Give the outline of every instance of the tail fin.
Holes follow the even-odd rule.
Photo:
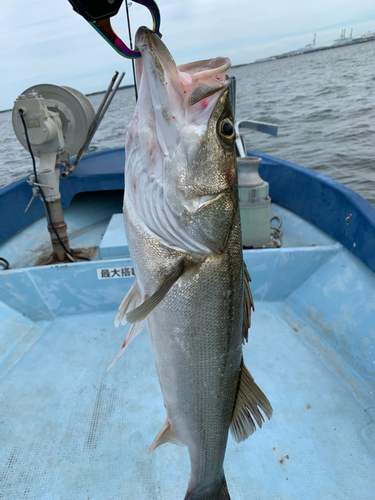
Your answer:
[[[228,490],[226,480],[223,475],[222,482],[216,485],[212,486],[208,488],[201,488],[197,487],[187,492],[184,500],[230,500],[230,496]]]

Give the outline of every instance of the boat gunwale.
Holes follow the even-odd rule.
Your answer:
[[[310,169],[270,155],[248,150],[248,155],[262,158],[259,170],[261,177],[270,184],[270,196],[273,201],[286,208],[318,227],[339,242],[371,269],[375,273],[375,253],[370,251],[375,247],[375,208],[356,192],[334,180]],[[61,183],[62,204],[65,209],[76,194],[85,192],[119,190],[124,190],[125,147],[117,148],[89,153],[82,160],[73,175]],[[7,218],[0,219],[0,245],[43,215],[43,207],[41,203],[33,203],[28,213],[24,215],[24,210],[31,196],[31,189],[26,182],[27,176],[0,190],[0,211],[9,214]],[[103,170],[103,159],[106,165]]]
[[[260,176],[270,184],[270,196],[273,201],[303,218],[325,232],[339,242],[366,265],[371,270],[375,272],[375,223],[375,208],[360,195],[351,189],[332,179],[320,173],[282,159],[254,151],[248,150],[248,156],[259,156],[262,160],[259,169]]]

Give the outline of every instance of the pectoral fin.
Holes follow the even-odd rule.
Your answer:
[[[179,263],[176,268],[171,275],[162,282],[157,288],[153,295],[144,302],[139,306],[129,312],[125,314],[126,321],[130,323],[136,323],[140,322],[145,319],[148,315],[162,300],[168,292],[180,277],[183,274],[187,260],[183,258]]]
[[[248,342],[248,330],[251,325],[251,308],[254,312],[254,304],[252,295],[249,283],[251,279],[249,274],[245,262],[244,264],[244,304],[243,323],[243,327],[242,331],[243,335],[243,344],[245,344],[245,341]]]
[[[182,444],[174,435],[170,425],[170,422],[166,419],[161,429],[157,435],[151,446],[149,450],[149,454],[156,448],[159,446],[168,442],[171,442],[177,444]]]
[[[253,378],[242,360],[237,396],[234,409],[230,428],[233,439],[237,442],[243,441],[256,430],[256,428],[253,418],[261,429],[264,418],[259,409],[259,407],[270,420],[273,411],[270,403],[267,398],[255,382]]]

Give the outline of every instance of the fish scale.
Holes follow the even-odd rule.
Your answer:
[[[166,410],[166,419],[150,448],[150,452],[166,442],[183,443],[188,449],[191,465],[191,475],[185,500],[221,500],[230,498],[226,483],[223,466],[229,430],[237,441],[245,440],[255,429],[254,419],[261,427],[263,418],[257,406],[270,418],[273,409],[243,364],[242,341],[247,332],[252,301],[247,279],[244,275],[234,140],[234,127],[226,74],[230,62],[225,57],[183,65],[182,73],[158,36],[146,28],[139,28],[135,42],[143,56],[137,68],[139,98],[134,119],[127,127],[126,148],[128,152],[125,175],[124,219],[129,249],[135,269],[136,281],[119,308],[116,325],[127,320],[134,324],[116,359],[146,321],[155,364]]]

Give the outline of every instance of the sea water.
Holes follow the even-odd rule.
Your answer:
[[[248,148],[291,161],[324,174],[355,190],[375,206],[375,41],[362,44],[233,68],[229,72],[237,78],[237,93],[236,120],[249,119],[278,124],[279,130],[277,138],[253,131],[246,131],[246,142]],[[118,91],[89,148],[89,152],[125,145],[125,127],[132,118],[135,107],[134,88],[128,88]],[[19,143],[14,134],[11,122],[11,111],[0,113],[0,188],[31,173],[32,166],[29,154]],[[99,107],[103,94],[88,96],[95,109]]]

